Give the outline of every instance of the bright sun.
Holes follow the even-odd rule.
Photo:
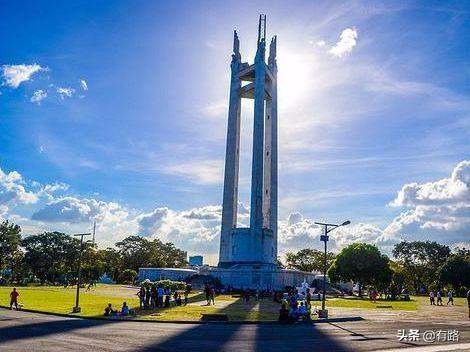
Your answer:
[[[291,106],[296,103],[307,93],[306,91],[309,83],[312,79],[311,75],[312,71],[312,56],[288,50],[279,51],[278,60],[278,77],[279,103],[281,107]]]

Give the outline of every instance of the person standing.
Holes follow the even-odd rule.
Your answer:
[[[453,306],[454,304],[453,295],[452,290],[449,290],[447,295],[448,299],[447,304],[448,306],[450,302]]]
[[[142,285],[138,293],[137,294],[139,298],[140,308],[141,309],[143,309],[145,305],[145,289]]]
[[[442,294],[441,290],[438,290],[437,293],[437,305],[443,305],[442,298]]]
[[[470,318],[470,288],[467,292],[467,301],[469,313],[469,320]]]
[[[10,294],[10,308],[11,310],[14,304],[17,311],[18,309],[18,303],[17,301],[19,294],[15,287],[14,287],[11,293]]]
[[[210,305],[210,286],[206,283],[204,287],[204,291],[206,300],[207,301],[207,305]]]
[[[158,307],[162,308],[164,303],[163,304],[164,298],[163,300],[164,294],[164,289],[159,285],[157,288],[157,297]]]
[[[430,302],[431,305],[435,305],[435,298],[433,290],[432,292],[431,290],[429,294]]]
[[[150,287],[147,286],[146,288],[145,295],[145,309],[149,309],[150,305],[151,292]]]
[[[215,288],[216,287],[212,286],[210,288],[210,302],[212,302],[212,305],[215,305]]]
[[[152,309],[155,309],[157,307],[158,295],[157,289],[155,285],[153,285],[151,289],[151,305]]]

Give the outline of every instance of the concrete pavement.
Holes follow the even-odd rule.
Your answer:
[[[0,309],[0,351],[180,351],[345,351],[366,351],[410,348],[420,351],[419,346],[425,346],[426,350],[432,347],[435,351],[466,350],[470,351],[470,325],[468,321],[439,323],[435,321],[429,322],[404,321],[378,322],[371,320],[335,323],[319,323],[312,325],[292,325],[286,326],[274,324],[247,325],[199,324],[178,324],[90,320],[58,317],[18,311]],[[430,344],[422,341],[406,342],[399,342],[397,338],[397,329],[443,330],[459,330],[459,340],[440,348],[437,343]]]

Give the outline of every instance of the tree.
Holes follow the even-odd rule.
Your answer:
[[[107,249],[98,250],[97,254],[103,264],[103,273],[107,273],[112,280],[116,282],[120,280],[119,279],[120,273],[124,270],[123,268],[124,266],[122,257],[119,251],[113,248],[105,248]]]
[[[452,286],[456,292],[460,291],[462,287],[470,287],[470,256],[462,255],[457,253],[448,258],[439,270],[439,279],[442,284],[448,284]]]
[[[18,254],[21,241],[21,227],[6,220],[0,224],[0,271],[8,267],[12,269],[13,265],[12,264],[14,257]]]
[[[123,269],[132,269],[136,271],[142,267],[181,267],[187,264],[186,259],[187,253],[175,247],[173,243],[164,243],[157,239],[150,241],[140,236],[130,236],[115,244],[121,257]]]
[[[362,288],[369,285],[381,288],[388,286],[391,280],[392,274],[389,264],[389,258],[381,253],[376,246],[364,243],[353,243],[345,248],[337,255],[328,271],[328,275],[332,281],[352,281],[359,284],[359,295],[362,296]]]
[[[438,272],[439,268],[447,259],[450,255],[451,251],[449,247],[435,242],[425,241],[427,242],[419,241],[410,242],[404,241],[395,245],[393,251],[393,255],[400,263],[404,268],[405,274],[412,284],[413,288],[416,292],[419,292],[423,285],[427,287],[437,283],[438,279]]]
[[[75,277],[78,256],[80,248],[80,241],[63,233],[55,232],[46,232],[42,234],[29,236],[22,240],[22,246],[25,250],[24,261],[34,275],[38,277],[41,283],[50,282],[54,283],[66,278]]]
[[[295,253],[291,252],[286,253],[286,259],[287,267],[297,269],[303,271],[310,272],[315,271],[319,272],[323,272],[324,266],[324,252],[314,249],[310,249],[306,248],[308,249],[303,249]],[[335,255],[331,252],[327,254],[327,268],[329,268],[333,262]]]
[[[126,269],[121,273],[120,277],[120,281],[127,284],[133,284],[138,274],[135,270],[130,269]]]

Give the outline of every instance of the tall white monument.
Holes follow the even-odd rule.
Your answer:
[[[287,285],[295,287],[303,283],[310,282],[315,278],[315,273],[310,273],[277,267],[278,199],[278,142],[277,89],[276,36],[270,41],[268,59],[266,63],[266,15],[261,15],[259,19],[258,31],[257,50],[253,65],[242,61],[239,49],[240,45],[237,32],[234,32],[233,51],[231,63],[231,78],[229,104],[222,218],[220,249],[218,267],[202,266],[197,269],[197,274],[208,275],[218,278],[223,284],[238,288],[282,289]],[[238,186],[239,174],[241,102],[242,98],[254,100],[253,150],[252,163],[250,227],[246,228],[237,227]],[[156,278],[161,268],[140,268],[139,279]],[[175,271],[189,269],[163,269]]]
[[[277,74],[276,51],[276,36],[270,41],[268,61],[265,61],[266,41],[266,16],[260,14],[256,56],[253,64],[242,62],[239,47],[239,40],[236,30],[234,34],[233,51],[231,65],[231,78],[228,119],[221,234],[219,268],[230,268],[235,266],[256,265],[265,269],[275,269],[277,258],[277,181],[278,164],[277,125]],[[239,177],[240,135],[241,103],[242,98],[254,100],[253,152],[252,162],[250,228],[237,228],[238,183]]]

